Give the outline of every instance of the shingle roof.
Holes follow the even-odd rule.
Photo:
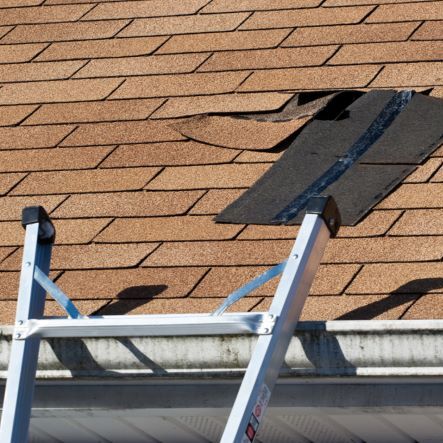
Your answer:
[[[22,206],[43,204],[55,221],[58,234],[53,256],[53,276],[84,313],[204,312],[215,308],[229,292],[287,256],[298,227],[216,224],[212,219],[263,174],[281,154],[219,147],[192,141],[176,130],[184,117],[206,113],[259,112],[279,109],[298,91],[317,90],[391,88],[433,89],[431,95],[443,98],[443,1],[369,0],[147,0],[110,1],[76,0],[3,0],[0,11],[0,324],[13,322],[23,237],[19,221]],[[443,148],[437,151],[355,227],[343,227],[338,238],[330,242],[303,314],[303,319],[366,318],[441,318],[443,314],[443,222]],[[269,304],[276,283],[269,283],[236,305],[239,310],[259,309]],[[53,301],[49,303],[48,313],[60,312]],[[239,145],[232,131],[232,146]]]

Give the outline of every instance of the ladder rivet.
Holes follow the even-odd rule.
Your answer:
[[[25,265],[26,267],[30,267],[31,265],[31,263],[30,262],[26,262]]]
[[[20,335],[22,334],[19,333],[15,334],[14,338],[17,339],[18,339],[22,336]]]
[[[293,257],[293,258],[298,259],[298,254],[294,254]]]
[[[21,320],[19,320],[18,323],[18,325],[23,325],[23,321]]]

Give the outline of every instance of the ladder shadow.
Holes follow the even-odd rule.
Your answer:
[[[368,320],[373,319],[390,310],[412,301],[416,301],[423,296],[432,291],[438,289],[443,289],[443,278],[425,278],[412,280],[392,291],[387,297],[364,306],[359,307],[338,317],[337,320]],[[353,297],[358,297],[358,295],[354,295]]]
[[[79,338],[71,338],[69,339],[48,339],[47,341],[52,350],[59,361],[64,367],[70,371],[73,376],[110,375],[119,376],[119,371],[110,370],[99,364],[83,339]],[[168,285],[143,285],[141,286],[134,286],[126,288],[116,295],[117,300],[113,301],[96,311],[91,315],[124,315],[147,303],[167,289]],[[152,360],[138,348],[130,337],[115,337],[114,339],[124,346],[135,358],[147,368],[151,370],[155,375],[166,374],[166,370]]]
[[[335,370],[341,375],[356,375],[356,367],[348,361],[342,351],[339,343],[336,337],[331,333],[321,328],[322,322],[317,322],[315,333],[300,330],[296,332],[306,356],[312,365],[316,374],[320,375],[326,372],[329,374]],[[443,278],[426,278],[412,280],[400,286],[390,293],[386,298],[352,310],[338,317],[337,320],[371,320],[392,309],[417,300],[428,293],[438,289],[443,289]],[[285,369],[290,370],[289,366],[285,363]]]

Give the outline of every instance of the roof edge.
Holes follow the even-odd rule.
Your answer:
[[[441,350],[443,343],[443,320],[368,320],[354,321],[300,322],[287,353],[281,375],[293,377],[337,377],[341,376],[368,377],[443,376],[443,357]],[[211,377],[238,377],[244,372],[256,341],[256,336],[237,336],[171,337],[60,339],[43,340],[40,352],[38,378],[47,379],[93,378],[180,377],[200,376]],[[0,326],[0,379],[5,379],[13,326]]]

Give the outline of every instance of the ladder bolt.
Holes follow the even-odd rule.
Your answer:
[[[30,267],[31,265],[31,263],[30,262],[26,262],[25,265],[26,267]]]
[[[18,320],[17,324],[18,322],[18,325],[23,325],[23,321],[22,320]]]
[[[20,333],[16,333],[14,336],[15,339],[19,339],[21,336],[21,334]]]
[[[294,254],[293,257],[293,258],[298,259],[298,254]]]

